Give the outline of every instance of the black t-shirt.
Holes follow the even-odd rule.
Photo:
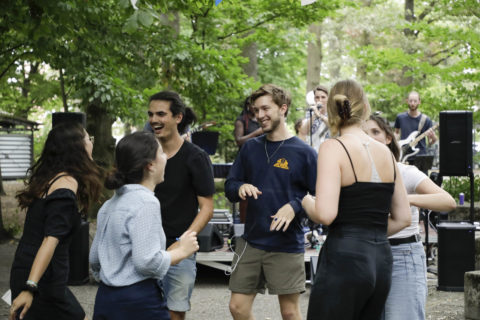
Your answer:
[[[198,212],[198,201],[197,196],[207,197],[213,195],[215,191],[213,172],[212,164],[209,157],[204,151],[194,144],[185,141],[179,150],[172,158],[168,159],[165,170],[164,182],[156,186],[155,191],[155,195],[159,199],[161,206],[162,223],[167,239],[167,247],[176,241],[176,238],[182,235],[188,228],[195,218]]]

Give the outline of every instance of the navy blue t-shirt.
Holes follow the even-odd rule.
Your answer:
[[[422,114],[414,118],[409,115],[408,112],[404,112],[397,115],[394,126],[396,129],[400,129],[401,133],[400,139],[402,140],[408,137],[413,131],[417,131],[419,123],[421,119]],[[426,141],[424,137],[422,140],[420,140],[416,147],[420,149],[418,155],[425,154],[426,152]],[[432,123],[431,119],[427,116],[425,123],[421,131],[418,135],[422,134],[432,127]]]
[[[304,252],[304,234],[301,224],[301,219],[306,216],[300,203],[306,193],[315,194],[315,190],[317,167],[317,154],[312,148],[296,137],[288,138],[281,146],[282,141],[271,142],[263,135],[247,141],[241,149],[230,171],[225,184],[225,193],[228,199],[233,202],[239,201],[238,191],[241,185],[248,183],[257,187],[262,193],[256,201],[253,197],[247,197],[248,201],[245,229],[243,237],[251,245],[256,248],[268,251],[297,253]],[[272,220],[271,216],[275,215],[280,208],[289,202],[295,212],[295,217],[286,231],[269,231]],[[266,152],[271,159],[268,163]]]

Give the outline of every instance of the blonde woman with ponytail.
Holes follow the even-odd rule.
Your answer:
[[[380,319],[390,287],[392,266],[392,256],[387,236],[397,232],[410,224],[410,213],[406,193],[393,156],[386,146],[370,138],[361,127],[370,115],[370,108],[365,94],[361,86],[353,80],[344,80],[335,84],[331,90],[327,105],[328,116],[331,133],[335,138],[325,141],[319,148],[317,170],[316,197],[308,195],[303,198],[302,205],[309,216],[314,222],[329,225],[329,233],[320,253],[317,271],[311,292],[307,319]]]

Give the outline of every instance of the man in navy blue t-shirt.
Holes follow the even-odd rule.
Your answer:
[[[287,127],[285,118],[291,101],[288,92],[274,85],[266,84],[252,94],[251,98],[255,115],[265,134],[247,141],[241,149],[230,171],[225,184],[225,193],[230,201],[235,202],[247,198],[248,202],[244,234],[236,242],[236,257],[233,261],[229,287],[232,292],[230,303],[230,310],[234,319],[251,319],[253,302],[257,293],[263,293],[267,287],[269,292],[278,296],[283,319],[301,319],[299,307],[299,294],[305,291],[304,247],[304,234],[300,219],[305,216],[300,201],[307,192],[315,194],[317,153],[312,148],[290,133]]]
[[[414,131],[419,131],[417,136],[426,132],[426,136],[428,137],[429,145],[431,145],[437,141],[437,137],[432,129],[432,122],[429,117],[421,113],[418,109],[421,102],[418,92],[413,91],[408,94],[407,102],[409,109],[408,111],[398,114],[396,118],[394,126],[396,134],[400,136],[400,140],[406,139]],[[426,143],[425,138],[422,138],[415,147],[419,149],[418,155],[426,154]],[[407,160],[413,161],[415,157],[411,157]]]

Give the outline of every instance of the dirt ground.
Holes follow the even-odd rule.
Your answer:
[[[464,292],[448,292],[436,290],[437,282],[436,274],[428,273],[428,292],[426,311],[426,318],[432,320],[443,320],[464,319]],[[25,213],[18,209],[18,206],[14,198],[15,191],[22,187],[22,183],[17,181],[4,181],[4,186],[8,196],[1,196],[3,218],[4,224],[7,229],[20,232],[24,219]],[[199,284],[211,284],[216,290],[206,289],[201,294],[198,290],[198,299],[209,301],[216,301],[215,292],[221,291],[223,295],[228,295],[226,279],[218,280],[224,275],[219,275],[217,271],[207,271],[199,272],[198,280]],[[0,257],[8,256],[6,259],[0,259],[0,282],[2,291],[0,294],[3,294],[5,288],[8,288],[8,275],[11,262],[13,258],[13,245],[16,243],[12,241],[10,246],[0,245]],[[195,303],[193,308],[199,316],[201,314],[205,315],[213,309],[211,303],[206,303],[202,302],[198,304]],[[2,300],[0,303],[0,319],[6,319],[6,315],[8,311],[8,307]],[[274,317],[257,316],[257,319],[277,319]],[[435,258],[430,267],[436,270]],[[209,317],[203,319],[220,319],[219,317]],[[227,310],[222,317],[226,319]],[[225,308],[224,302],[219,308]],[[204,294],[211,295],[208,299]],[[301,299],[306,301],[307,297]],[[21,236],[18,232],[17,237]],[[308,293],[301,296],[307,296]]]

